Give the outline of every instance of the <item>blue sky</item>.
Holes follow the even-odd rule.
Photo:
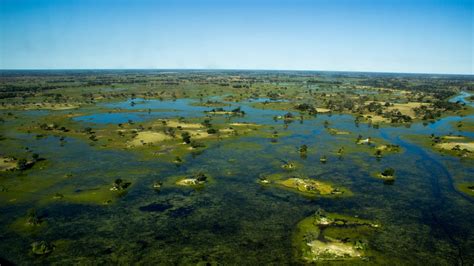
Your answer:
[[[296,0],[276,1],[264,0],[222,1],[178,0],[173,1],[129,0],[0,0],[0,69],[97,68],[146,68],[275,69],[437,73],[454,73],[473,74],[474,57],[473,52],[473,0],[465,1],[409,0]]]

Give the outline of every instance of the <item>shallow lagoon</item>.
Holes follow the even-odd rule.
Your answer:
[[[474,102],[471,101],[467,99],[467,98],[471,96],[473,94],[463,91],[457,95],[453,97],[448,101],[453,102],[458,102],[458,101],[465,104],[470,106],[474,106]]]
[[[132,100],[130,99],[126,101],[114,103],[101,104],[100,107],[104,107],[113,110],[125,110],[125,112],[115,113],[109,112],[93,114],[74,118],[77,121],[89,122],[102,124],[107,123],[117,124],[120,123],[125,123],[131,120],[135,122],[141,122],[152,119],[179,117],[194,117],[201,116],[204,111],[208,109],[203,107],[195,106],[190,105],[191,100],[183,99],[178,99],[174,101],[147,100],[143,99],[136,99]],[[137,112],[126,112],[126,110],[139,111]]]
[[[0,195],[0,250],[1,258],[20,264],[41,263],[129,263],[196,264],[200,263],[241,264],[289,264],[302,263],[293,253],[292,234],[297,223],[318,209],[379,221],[383,229],[370,239],[370,247],[382,255],[369,259],[368,263],[441,264],[470,263],[474,262],[473,199],[456,190],[453,184],[456,178],[473,182],[474,166],[455,158],[434,153],[406,139],[404,135],[440,133],[473,134],[466,132],[458,132],[450,127],[451,116],[427,126],[415,124],[410,127],[383,127],[375,129],[364,124],[356,125],[352,115],[321,115],[302,121],[292,121],[285,130],[282,121],[273,120],[274,115],[283,115],[285,111],[263,110],[250,107],[247,103],[233,104],[231,108],[239,106],[247,113],[245,117],[230,117],[231,122],[247,122],[271,125],[284,134],[273,144],[268,138],[252,136],[220,141],[212,144],[200,154],[188,155],[181,166],[143,158],[127,151],[100,149],[80,140],[70,139],[61,148],[58,138],[53,136],[36,140],[33,134],[10,133],[9,137],[15,138],[33,150],[39,150],[51,165],[42,170],[32,169],[20,177],[2,176],[2,183],[10,189]],[[212,108],[191,106],[191,100],[180,99],[175,101],[135,100],[136,105],[131,106],[129,101],[105,104],[104,108],[130,110],[135,112],[113,113],[106,112],[75,118],[86,124],[124,123],[129,120],[144,121],[157,118],[184,117],[204,117],[204,111]],[[301,165],[300,173],[349,188],[355,195],[339,199],[321,198],[308,198],[293,192],[274,187],[262,186],[256,182],[260,174],[280,173],[282,161],[294,161]],[[72,187],[79,190],[91,189],[112,183],[117,177],[133,182],[128,193],[109,206],[52,200],[54,193]],[[356,150],[340,158],[334,153],[340,146],[353,147],[358,134],[400,145],[404,151],[377,160],[372,153]],[[166,183],[170,177],[188,173],[201,169],[213,175],[215,181],[202,189],[180,188]],[[25,215],[33,205],[44,220],[46,225],[32,231],[15,228],[12,223]],[[52,241],[57,247],[48,256],[36,256],[31,253],[30,243],[38,240]],[[392,185],[372,177],[373,173],[392,166],[397,169],[397,179]],[[330,135],[323,125],[325,120],[330,121],[330,127],[351,132],[348,136]],[[298,148],[302,144],[309,145],[307,158],[301,158]],[[165,185],[158,193],[150,187],[157,180],[165,181]],[[322,164],[319,160],[322,155],[328,156],[328,163]],[[12,202],[9,193],[17,193],[17,200]],[[215,116],[217,120],[227,119],[223,116]],[[33,185],[21,190],[25,183]],[[73,174],[69,179],[64,174]]]
[[[112,110],[124,110],[126,112],[116,113],[111,113],[107,112],[76,117],[73,120],[103,124],[110,123],[112,124],[125,123],[131,120],[135,122],[141,122],[153,119],[174,118],[184,117],[189,118],[201,117],[205,116],[205,111],[209,111],[213,109],[212,107],[204,107],[192,105],[198,101],[188,99],[166,100],[155,100],[136,99],[115,103],[111,103],[100,105],[102,107],[108,108]],[[244,119],[236,118],[232,121],[239,122],[262,123],[270,122],[275,115],[282,115],[286,112],[281,111],[257,109],[243,104],[252,102],[251,101],[240,104],[229,102],[223,102],[230,105],[224,108],[230,110],[239,107],[247,114]],[[131,113],[125,110],[133,110],[138,112]],[[134,105],[130,104],[134,101]]]

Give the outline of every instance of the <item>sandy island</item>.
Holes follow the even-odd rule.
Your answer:
[[[447,150],[451,150],[457,146],[462,150],[465,149],[471,152],[474,152],[474,142],[450,142],[446,143],[441,143],[436,145],[436,147]]]

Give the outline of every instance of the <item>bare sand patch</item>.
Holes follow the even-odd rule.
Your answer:
[[[461,136],[443,136],[442,139],[451,140],[462,140],[466,138],[462,136]]]
[[[436,147],[447,150],[451,150],[458,145],[461,150],[465,149],[471,152],[474,152],[474,142],[450,142],[446,143],[441,143],[436,145]]]
[[[350,244],[339,242],[334,241],[324,242],[318,240],[314,240],[307,244],[310,247],[312,255],[316,257],[334,257],[334,259],[361,257],[363,255],[358,251]]]
[[[78,105],[66,104],[57,104],[43,103],[39,104],[33,104],[26,107],[25,109],[29,110],[30,109],[37,109],[56,110],[67,110],[79,108],[79,106]]]
[[[398,152],[400,151],[400,147],[398,145],[386,144],[388,145],[383,144],[382,145],[378,145],[375,149],[381,151],[394,152]]]
[[[328,130],[330,134],[335,135],[346,135],[350,134],[350,132],[336,129],[334,128],[329,128]]]
[[[206,131],[200,130],[188,130],[187,132],[191,135],[191,139],[200,139],[207,138],[212,134],[207,133]]]
[[[17,168],[17,162],[15,159],[6,157],[0,157],[0,172],[3,171],[13,170],[13,169]]]
[[[386,145],[380,145],[376,147],[376,151],[377,150],[383,151],[388,149],[388,146]]]
[[[390,120],[379,115],[363,115],[364,118],[371,121],[373,123],[390,122]]]
[[[180,180],[176,182],[177,185],[186,186],[191,186],[200,184],[198,180],[194,178],[186,178],[181,180]]]
[[[131,141],[129,142],[130,146],[141,146],[145,144],[154,143],[172,139],[171,137],[163,133],[159,132],[147,131],[142,131],[144,132],[139,132],[137,136]]]
[[[216,115],[230,115],[234,114],[233,112],[229,111],[208,111],[205,113],[208,113]]]
[[[316,108],[316,111],[319,113],[326,113],[331,112],[331,110],[326,108]]]
[[[71,104],[65,104],[45,103],[27,103],[29,104],[24,104],[14,105],[8,104],[4,106],[0,107],[0,109],[14,109],[33,110],[65,110],[76,109],[80,107],[79,105]]]
[[[334,191],[334,189],[331,185],[321,182],[314,180],[308,179],[295,178],[291,178],[278,182],[282,185],[286,187],[295,189],[302,192],[308,192],[319,193],[323,195],[332,194],[330,193]]]
[[[229,134],[234,132],[236,130],[229,128],[223,128],[225,129],[220,129],[219,132]]]
[[[201,124],[197,123],[189,123],[181,122],[173,120],[161,120],[166,122],[166,126],[176,128],[181,127],[179,128],[188,129],[197,129],[205,127]],[[159,123],[163,126],[163,122]]]
[[[398,110],[404,115],[405,115],[409,116],[413,118],[416,116],[414,110],[412,109],[417,108],[418,108],[422,106],[427,106],[431,105],[429,103],[413,102],[410,102],[406,103],[402,103],[404,104],[398,103],[394,103],[393,106],[391,106],[387,107],[387,110],[390,111],[397,109]]]
[[[228,125],[232,126],[259,126],[259,125],[252,123],[232,123]]]

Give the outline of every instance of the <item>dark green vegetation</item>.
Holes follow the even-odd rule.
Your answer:
[[[309,264],[314,263],[359,264],[472,264],[474,260],[474,216],[473,109],[470,95],[474,88],[472,76],[449,76],[349,73],[238,71],[85,71],[2,71],[0,88],[0,259],[19,264],[130,264]]]

